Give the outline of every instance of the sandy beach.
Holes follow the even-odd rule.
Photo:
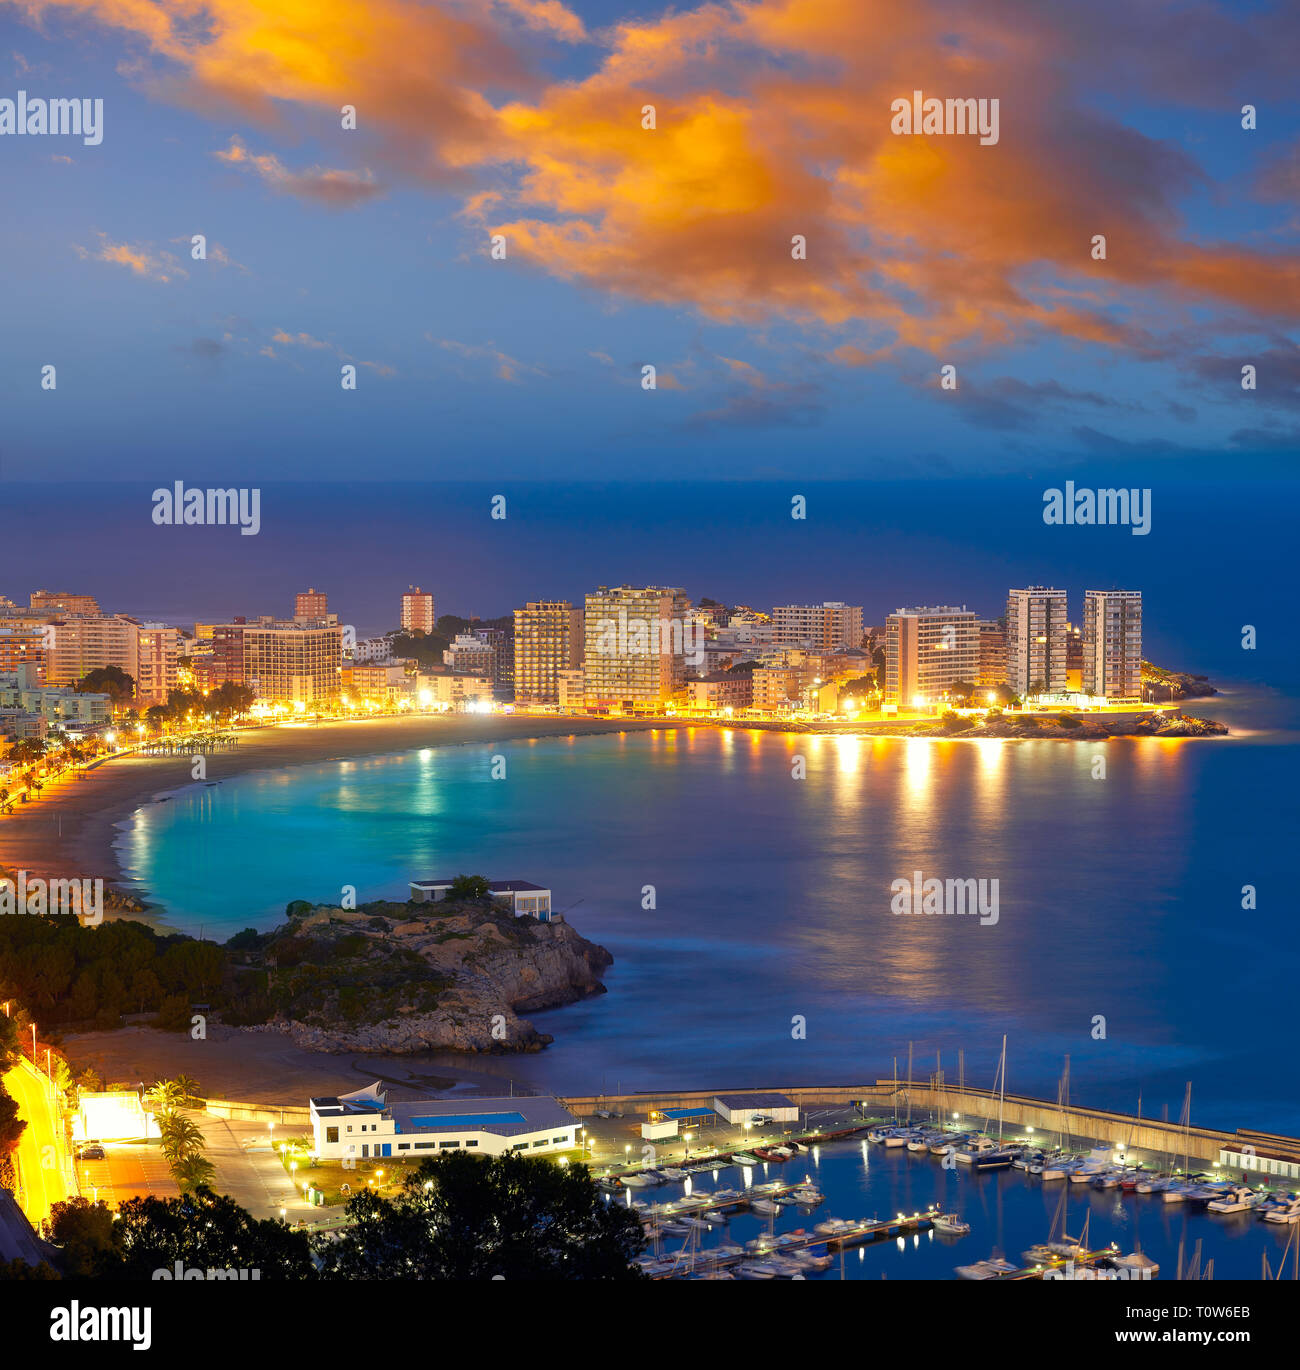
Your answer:
[[[89,770],[48,783],[41,797],[0,820],[0,867],[26,870],[30,877],[101,879],[147,903],[148,895],[124,880],[113,845],[120,824],[151,797],[192,783],[190,757],[126,754]],[[240,731],[238,749],[215,752],[206,757],[207,780],[218,782],[251,772],[412,750],[416,749],[681,727],[677,720],[608,720],[565,717],[457,714],[390,717],[295,727],[273,727]]]

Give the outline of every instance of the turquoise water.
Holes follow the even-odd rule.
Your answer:
[[[1295,742],[1291,702],[1262,694],[1208,700],[1203,711],[1245,731],[1225,741],[1108,743],[875,740],[696,729],[454,748],[256,773],[142,808],[120,838],[123,864],[165,907],[172,925],[216,938],[274,925],[291,899],[404,897],[407,880],[464,871],[545,884],[576,928],[614,953],[607,994],[532,1018],[557,1043],[530,1058],[482,1058],[483,1066],[548,1089],[572,1091],[861,1081],[887,1075],[913,1042],[917,1074],[958,1074],[961,1048],[968,1080],[991,1085],[1002,1032],[1009,1034],[1008,1088],[1051,1098],[1068,1052],[1075,1100],[1131,1111],[1178,1116],[1186,1080],[1192,1080],[1195,1123],[1300,1131],[1293,983],[1297,938],[1291,869]],[[924,877],[998,880],[998,921],[891,913],[892,881]],[[1257,909],[1242,911],[1242,886],[1257,887]],[[506,758],[505,779],[492,779],[494,754]],[[1095,755],[1106,756],[1106,778],[1094,778]]]

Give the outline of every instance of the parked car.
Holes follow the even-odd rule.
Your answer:
[[[90,1142],[78,1147],[75,1154],[77,1161],[104,1160],[106,1155],[103,1146],[97,1142]]]

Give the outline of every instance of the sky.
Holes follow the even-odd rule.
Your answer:
[[[102,143],[66,136],[0,136],[6,214],[0,220],[0,502],[22,482],[253,482],[988,479],[1119,470],[1132,485],[1187,476],[1267,481],[1290,475],[1300,432],[1300,83],[1300,8],[1272,3],[1093,3],[777,0],[675,6],[530,0],[348,0],[0,0],[0,96],[103,99]],[[891,102],[912,94],[999,100],[999,139],[891,132]],[[341,367],[357,367],[356,390],[341,389]],[[1257,367],[1257,388],[1242,390],[1242,365]]]

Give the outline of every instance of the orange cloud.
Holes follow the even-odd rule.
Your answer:
[[[94,260],[127,267],[133,274],[162,283],[169,283],[178,278],[184,278],[188,275],[174,255],[164,250],[155,249],[152,245],[111,241],[103,232],[96,230],[95,234],[99,240],[98,246],[92,249],[74,244],[74,249],[81,260]]]
[[[863,364],[905,348],[939,355],[955,347],[1000,346],[1046,333],[1116,349],[1157,352],[1149,317],[1168,327],[1208,306],[1275,320],[1300,315],[1297,253],[1197,240],[1179,209],[1206,178],[1187,152],[1096,112],[1095,91],[1141,90],[1199,104],[1215,74],[1283,93],[1298,20],[1286,8],[1252,15],[1248,37],[1239,16],[1205,3],[1171,33],[1129,0],[1094,0],[1089,27],[1073,23],[1064,8],[997,0],[956,8],[939,0],[734,0],[622,23],[597,36],[602,56],[586,77],[547,85],[532,65],[530,31],[581,43],[590,36],[560,0],[449,0],[424,4],[392,0],[23,0],[28,12],[89,16],[138,36],[165,66],[162,88],[195,103],[221,99],[271,123],[296,106],[320,113],[355,104],[359,136],[396,174],[464,186],[469,214],[509,238],[511,259],[616,295],[692,308],[718,321],[786,321],[833,334],[827,349],[848,364]],[[891,102],[919,90],[938,97],[999,99],[1001,138],[990,147],[962,135],[899,136],[890,131]],[[272,154],[232,154],[226,155],[282,188],[328,200],[367,193],[363,173],[289,171]],[[1091,255],[1095,234],[1106,236],[1106,259]],[[806,259],[791,254],[795,234],[806,240]]]
[[[314,199],[334,207],[351,207],[370,199],[381,192],[369,170],[357,172],[315,166],[305,171],[295,172],[286,167],[273,153],[256,154],[249,151],[237,137],[232,137],[228,148],[216,150],[212,155],[225,164],[251,170],[275,190]]]

